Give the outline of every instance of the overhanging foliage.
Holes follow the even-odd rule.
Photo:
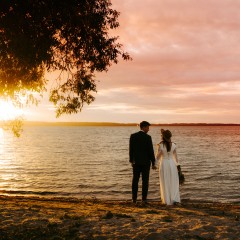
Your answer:
[[[19,96],[23,95],[28,96],[27,100],[32,102],[36,101],[30,93],[34,92],[41,93],[45,90],[47,82],[44,76],[46,71],[51,71],[60,70],[62,73],[67,72],[67,77],[63,79],[51,90],[50,99],[55,105],[57,109],[56,112],[57,116],[66,113],[76,113],[82,109],[84,103],[90,104],[94,99],[92,93],[96,91],[96,83],[94,75],[95,72],[107,71],[108,67],[113,63],[117,63],[119,56],[126,60],[130,59],[129,55],[122,50],[122,46],[118,41],[118,37],[109,35],[109,31],[119,26],[118,18],[119,12],[111,8],[111,1],[105,0],[20,0],[0,0],[0,96],[13,99],[15,102],[19,102]]]

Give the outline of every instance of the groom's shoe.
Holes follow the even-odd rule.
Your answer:
[[[134,198],[132,201],[133,204],[136,204],[137,202],[136,198],[135,200]]]
[[[144,206],[149,205],[149,202],[146,200],[142,200],[142,205]]]

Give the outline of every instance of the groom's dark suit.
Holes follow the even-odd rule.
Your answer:
[[[150,136],[146,133],[142,131],[138,131],[140,132],[135,133],[130,136],[129,157],[130,157],[129,161],[132,163],[133,169],[132,191],[132,199],[134,202],[137,200],[138,186],[139,179],[141,174],[142,174],[142,200],[145,201],[147,200],[148,188],[149,179],[149,175],[151,163],[154,167],[155,163],[155,159],[152,141],[151,136]]]

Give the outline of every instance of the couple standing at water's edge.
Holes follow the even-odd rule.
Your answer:
[[[178,174],[178,169],[177,169],[179,165],[176,150],[176,144],[171,141],[172,134],[169,130],[165,130],[161,129],[162,141],[158,145],[158,149],[155,157],[151,136],[147,134],[149,130],[150,123],[146,121],[142,121],[140,124],[140,131],[130,135],[129,152],[130,162],[132,166],[133,171],[132,188],[132,199],[133,203],[137,203],[138,187],[140,176],[142,176],[142,202],[147,204],[147,200],[149,181],[149,175],[151,166],[152,164],[152,169],[157,169],[156,165],[156,161],[159,161],[159,170],[160,190],[160,194],[162,203],[169,205],[180,203],[179,181]]]

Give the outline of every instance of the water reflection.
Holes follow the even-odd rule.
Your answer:
[[[90,195],[98,198],[131,199],[131,183],[132,173],[128,158],[129,135],[139,129],[134,127],[29,127],[24,129],[24,133],[20,138],[16,138],[6,132],[0,131],[0,161],[0,192],[7,191],[13,194],[17,192],[23,194],[46,194],[69,195],[79,197]],[[240,128],[228,127],[221,128],[193,127],[170,127],[174,135],[174,140],[177,144],[179,156],[186,178],[186,182],[181,188],[181,198],[202,199],[228,201],[239,201],[240,181],[239,175],[240,167],[239,147],[240,137]],[[150,181],[149,198],[154,199],[159,199],[159,186],[158,171],[151,171]],[[154,145],[158,143],[160,136],[158,127],[152,127],[149,133],[152,137]],[[210,143],[214,135],[214,144]],[[230,136],[234,141],[227,141]]]
[[[2,128],[0,128],[0,154],[2,155],[4,152],[4,133]]]

